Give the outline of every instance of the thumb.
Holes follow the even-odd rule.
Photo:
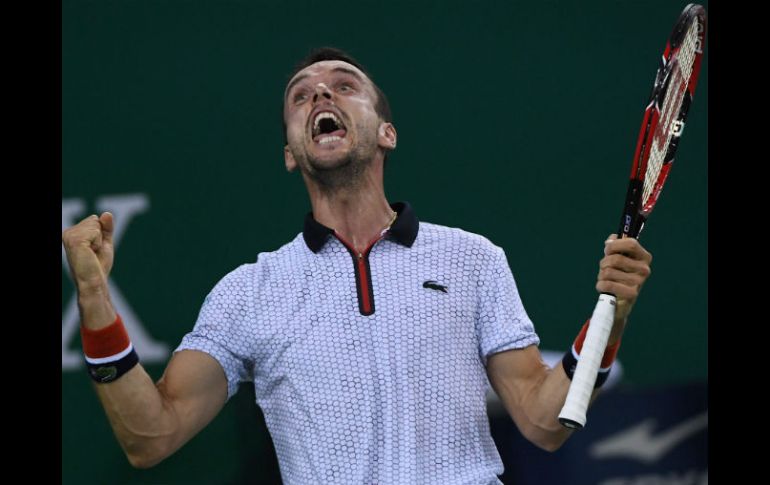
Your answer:
[[[99,221],[101,225],[102,237],[104,242],[111,245],[113,244],[113,238],[114,224],[113,215],[109,212],[103,212],[99,218]]]
[[[617,240],[617,234],[613,234],[615,233],[609,235],[607,239],[605,241],[604,254],[607,255],[608,253],[608,246],[612,241]]]

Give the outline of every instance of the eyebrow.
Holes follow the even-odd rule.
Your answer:
[[[364,81],[360,74],[352,69],[340,66],[332,69],[332,72],[339,72],[346,73],[351,75],[363,83]],[[310,76],[307,74],[302,74],[291,81],[287,87],[285,93],[285,100],[292,88],[301,81]]]

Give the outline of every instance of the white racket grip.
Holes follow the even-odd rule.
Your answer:
[[[616,296],[601,293],[591,319],[564,405],[559,415],[559,422],[566,427],[577,429],[582,428],[586,422],[586,414],[590,399],[593,392],[601,361],[605,351],[614,320],[616,304]]]

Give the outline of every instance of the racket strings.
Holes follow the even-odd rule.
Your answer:
[[[685,83],[682,89],[677,86],[669,85],[659,120],[664,121],[673,116],[677,118],[686,91],[689,84],[694,65],[695,57],[700,45],[699,41],[700,23],[696,17],[690,26],[678,52],[678,68]],[[648,160],[643,187],[642,204],[649,210],[651,209],[650,202],[654,203],[657,197],[663,182],[660,178],[666,156],[673,134],[681,131],[678,120],[675,120],[666,134],[665,143],[661,144],[653,141]]]
[[[679,57],[680,67],[682,70],[684,78],[689,81],[694,64],[695,56],[699,49],[699,34],[701,30],[699,20],[696,18],[690,27],[679,51]]]

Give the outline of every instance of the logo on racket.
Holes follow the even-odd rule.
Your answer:
[[[626,234],[630,232],[631,225],[632,221],[632,217],[630,214],[626,214],[624,218],[624,222],[623,231]]]
[[[655,141],[658,151],[663,151],[669,141],[669,134],[671,134],[673,129],[672,124],[678,114],[682,99],[682,94],[685,90],[687,86],[686,80],[683,78],[681,70],[677,62],[673,67],[672,77],[670,81],[669,95],[666,96],[663,108],[661,111],[663,118],[655,134]]]
[[[671,135],[676,137],[680,137],[681,136],[684,129],[685,123],[682,121],[678,120],[673,123],[673,124],[671,132]]]

